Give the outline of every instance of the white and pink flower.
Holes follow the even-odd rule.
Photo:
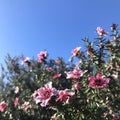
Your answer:
[[[41,51],[38,55],[38,62],[40,62],[40,63],[44,61],[44,60],[47,56],[47,51]]]
[[[45,69],[49,72],[53,71],[53,68],[52,67],[48,67]]]
[[[77,55],[80,51],[81,47],[76,47],[76,48],[72,50],[72,56],[74,57],[78,56]]]
[[[89,86],[93,88],[101,88],[101,89],[106,87],[110,80],[109,78],[103,78],[105,77],[101,74],[97,74],[95,78],[94,76],[89,77]]]
[[[59,97],[58,95],[57,101],[59,101],[63,103],[69,103],[69,100],[71,96],[72,98],[75,94],[75,93],[70,91],[67,89],[63,90],[60,90],[58,93]]]
[[[26,101],[22,104],[21,109],[27,111],[28,108],[30,108],[30,103]]]
[[[18,105],[19,99],[17,96],[14,101],[14,107],[16,107]]]
[[[18,85],[15,89],[14,93],[16,94],[19,93],[19,89]]]
[[[53,80],[54,79],[60,78],[62,74],[60,73],[56,74],[53,76]]]
[[[104,36],[108,34],[108,33],[101,28],[102,27],[97,27],[96,31],[99,36]]]
[[[71,53],[72,53],[71,57],[70,57],[69,61],[70,63],[73,59],[75,57],[79,54],[77,53],[81,53],[80,49],[82,48],[80,47],[75,47],[77,48],[73,49]]]
[[[79,82],[78,82],[74,84],[74,89],[76,90],[80,90],[82,88],[82,84]]]
[[[84,71],[82,71],[78,68],[74,68],[74,70],[73,71],[65,72],[67,76],[66,78],[69,79],[78,79],[83,76],[83,74],[87,71],[82,72]]]
[[[34,92],[33,96],[36,103],[40,103],[42,105],[40,106],[45,106],[49,105],[49,102],[52,97],[52,96],[56,96],[57,94],[57,90],[54,88],[52,88],[52,82],[50,82],[46,84],[45,87],[43,87]]]
[[[4,112],[8,104],[4,101],[0,102],[0,112]]]
[[[30,58],[28,57],[27,57],[22,61],[22,65],[26,63],[29,63],[30,62]]]

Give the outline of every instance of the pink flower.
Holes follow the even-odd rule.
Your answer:
[[[59,101],[63,103],[68,103],[70,98],[71,97],[75,95],[75,93],[70,91],[67,90],[69,89],[64,89],[66,90],[60,90],[58,94],[59,94],[59,98],[58,96],[57,101]]]
[[[96,30],[98,35],[101,36],[107,35],[108,33],[104,31],[101,27],[97,27],[97,29]]]
[[[72,50],[72,55],[69,60],[71,62],[73,59],[75,57],[79,54],[77,53],[81,53],[80,52],[81,47],[76,47],[76,48]]]
[[[73,71],[65,72],[67,75],[67,79],[78,79],[83,76],[83,74],[87,71],[83,72],[78,68],[75,68]]]
[[[32,95],[33,98],[35,99],[38,95],[37,89],[35,92],[34,90],[34,93]]]
[[[120,117],[118,113],[114,113],[113,115],[112,113],[112,120],[118,120]]]
[[[82,63],[82,62],[83,61],[79,61],[74,64],[79,65]]]
[[[47,51],[41,51],[38,55],[38,62],[42,63],[41,62],[43,61],[44,61],[44,60],[47,56]]]
[[[90,55],[90,50],[87,50],[86,54],[87,52],[87,55]]]
[[[81,47],[76,47],[76,48],[72,50],[72,56],[74,57],[78,56],[77,55],[80,51]]]
[[[45,69],[49,72],[53,71],[53,68],[52,67],[48,67]]]
[[[59,74],[55,74],[53,77],[53,79],[56,79],[61,77],[61,76],[60,72]]]
[[[105,118],[109,113],[108,112],[104,112],[103,115]]]
[[[19,89],[18,85],[15,89],[14,93],[16,94],[19,93]]]
[[[52,88],[52,82],[50,82],[46,84],[45,87],[43,87],[39,89],[36,91],[35,92],[33,95],[34,99],[36,102],[36,103],[40,103],[42,105],[40,106],[45,106],[49,105],[49,101],[53,95],[54,96],[57,95],[57,90],[54,88]]]
[[[17,96],[14,101],[14,107],[16,107],[18,105],[19,99]]]
[[[28,57],[26,57],[22,62],[22,64],[29,63],[30,62],[30,58]]]
[[[4,112],[5,108],[7,107],[7,103],[5,101],[1,101],[3,102],[0,102],[0,111],[3,112]]]
[[[77,82],[77,84],[76,82],[74,86],[75,90],[80,90],[82,87],[81,83]]]
[[[105,88],[109,82],[111,80],[108,78],[103,78],[105,77],[101,74],[97,74],[95,78],[94,76],[89,77],[89,86],[93,88]]]
[[[30,106],[30,103],[25,101],[22,105],[21,108],[22,109],[26,111]]]

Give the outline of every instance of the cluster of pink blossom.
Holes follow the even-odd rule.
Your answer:
[[[83,74],[87,71],[84,71],[84,72],[80,70],[80,69],[76,67],[76,69],[75,67],[73,71],[65,72],[67,76],[66,78],[69,79],[78,79],[83,76]]]
[[[4,101],[3,100],[0,104],[0,111],[3,112],[4,112],[6,108],[8,105],[8,103]],[[26,102],[26,101],[21,105],[20,109],[21,107],[21,109],[26,111],[30,106],[29,102]],[[14,107],[18,107],[17,106],[19,102],[19,97],[16,97],[14,100]],[[17,86],[14,91],[15,94],[18,94],[19,92],[19,87]]]
[[[70,98],[74,96],[76,94],[68,89],[62,90],[56,90],[56,89],[52,87],[52,82],[50,82],[46,84],[45,87],[43,87],[39,89],[33,93],[33,97],[36,103],[40,103],[41,106],[46,106],[51,104],[49,102],[54,95],[56,98],[56,102],[58,101],[62,103],[68,103]],[[94,76],[89,77],[89,86],[93,88],[105,88],[109,82],[110,79],[108,78],[103,78],[105,77],[101,74],[97,74],[95,78]],[[75,90],[79,90],[82,86],[81,83],[77,82],[74,86]],[[79,75],[78,75],[79,77],[76,78],[82,77]]]
[[[40,103],[41,106],[45,106],[50,105],[50,101],[53,96],[57,97],[56,98],[56,102],[58,101],[63,103],[67,103],[69,102],[69,98],[75,95],[75,93],[67,89],[63,90],[58,90],[52,87],[52,82],[50,82],[46,84],[45,87],[40,88],[33,93],[33,95],[32,95],[36,103]],[[103,78],[105,77],[101,74],[97,74],[96,77],[92,76],[88,78],[89,80],[89,87],[96,88],[105,88],[109,82],[110,79],[108,78]],[[67,76],[66,78],[69,79],[73,79],[73,80],[81,78],[87,71],[88,70],[82,71],[78,68],[80,67],[76,67],[72,70],[74,71],[65,72]],[[41,62],[44,58],[45,57],[47,56],[47,52],[45,50],[44,52],[40,52],[38,59],[38,62]],[[82,47],[79,47],[75,48],[72,52],[72,58],[78,56],[76,55],[80,52],[80,48]],[[76,82],[74,85],[74,89],[76,90],[79,90],[82,86],[80,82]],[[57,78],[61,77],[62,74],[58,73],[53,76],[53,79],[57,79]],[[53,71],[54,70],[50,67],[49,67],[45,69],[49,72]],[[102,32],[102,34],[106,34],[102,31],[101,32],[99,28],[98,31],[99,33]]]
[[[40,103],[41,106],[46,106],[50,104],[50,100],[55,96],[56,98],[56,102],[58,102],[58,101],[62,103],[68,103],[70,98],[74,96],[75,94],[74,92],[69,90],[69,89],[62,90],[58,90],[52,87],[52,82],[48,82],[50,83],[45,84],[45,87],[42,87],[35,91],[32,95],[36,103]],[[89,87],[96,88],[101,88],[101,89],[106,87],[110,80],[109,78],[105,78],[104,75],[100,74],[95,75],[97,76],[91,76],[88,78],[89,82]],[[77,80],[81,78],[87,71],[88,70],[83,71],[78,68],[80,67],[76,67],[72,70],[74,71],[65,72],[67,76],[65,77],[68,79]],[[38,54],[38,62],[42,62],[45,58],[47,56],[47,52],[45,51],[43,51]],[[21,105],[20,109],[26,110],[30,107],[30,103],[26,101]],[[72,58],[75,57],[77,57],[77,55],[80,51],[80,48],[82,47],[76,47],[72,52]],[[2,101],[0,104],[0,111],[3,112],[8,105],[5,101]],[[80,82],[76,81],[74,85],[74,90],[78,90],[82,88],[82,84]],[[99,28],[97,28],[97,32],[99,35],[103,35],[107,34],[103,29]],[[19,97],[16,97],[14,101],[14,107],[17,107],[19,102]],[[62,74],[60,73],[58,73],[54,75],[53,78],[54,79],[60,78]],[[15,94],[18,94],[19,92],[20,91],[18,86],[17,85],[14,91]],[[22,61],[22,64],[30,62],[30,59],[27,57],[26,59]],[[53,71],[53,68],[49,67],[48,67],[45,69],[49,72]]]
[[[40,63],[44,61],[47,56],[47,51],[41,51],[38,55],[38,62],[40,62]]]
[[[29,102],[25,101],[21,106],[20,109],[25,110],[26,111],[30,106]],[[19,97],[16,97],[14,101],[14,107],[18,107],[17,106],[19,102]],[[18,94],[20,90],[18,86],[16,86],[14,92],[16,94]]]
[[[43,87],[34,92],[33,95],[32,95],[36,103],[40,103],[41,106],[45,106],[50,105],[50,101],[53,96],[57,97],[56,98],[56,103],[58,101],[64,103],[68,103],[70,97],[74,96],[74,92],[69,91],[68,89],[62,90],[56,90],[56,89],[52,87],[52,82],[50,82],[46,84],[45,87]]]
[[[52,120],[56,120],[60,119],[64,120],[70,118],[81,119],[86,117],[91,119],[96,117],[96,115],[100,115],[101,118],[108,118],[115,120],[119,119],[120,110],[116,109],[114,111],[114,106],[116,107],[116,104],[119,104],[119,87],[113,87],[117,80],[118,80],[119,74],[118,70],[114,70],[115,68],[119,69],[120,66],[116,62],[114,63],[116,56],[113,54],[114,59],[110,60],[104,64],[100,63],[101,67],[99,67],[99,56],[99,52],[102,48],[101,46],[99,50],[99,44],[98,48],[93,46],[91,46],[95,44],[90,43],[87,47],[88,49],[85,54],[81,51],[81,47],[77,47],[71,51],[72,54],[70,58],[70,62],[75,62],[71,60],[73,60],[76,58],[80,59],[74,64],[65,64],[60,57],[55,61],[50,62],[46,59],[48,55],[47,51],[41,51],[38,55],[38,59],[36,60],[36,64],[40,65],[39,69],[36,69],[34,65],[35,62],[31,60],[27,56],[22,62],[22,70],[27,69],[28,76],[24,77],[31,78],[33,85],[38,87],[35,90],[32,95],[27,93],[23,95],[24,89],[23,91],[24,85],[21,89],[22,83],[15,85],[12,89],[12,94],[14,90],[13,98],[7,100],[6,96],[1,98],[0,103],[0,115],[6,115],[10,113],[12,116],[12,111],[9,107],[14,107],[15,110],[19,110],[26,113],[25,115],[32,113],[32,115],[37,115],[42,116],[42,111],[44,115],[44,112],[38,107],[44,107],[43,110],[51,112],[50,115],[46,114],[46,116]],[[98,35],[97,39],[101,44],[105,35],[109,35],[106,31],[100,27],[97,27],[96,31]],[[118,40],[118,36],[113,34],[114,40]],[[112,31],[115,32],[116,26],[112,26]],[[111,44],[107,40],[108,50]],[[107,48],[106,44],[103,43],[103,48]],[[112,43],[117,42],[112,39]],[[13,101],[11,106],[9,101]],[[37,108],[41,112],[37,113]],[[36,86],[40,83],[40,87]],[[111,56],[113,51],[110,51]],[[109,92],[106,95],[105,92]],[[95,52],[97,54],[92,54]],[[53,80],[53,85],[51,84]],[[112,91],[112,88],[116,88],[114,89]],[[114,91],[115,89],[115,93],[113,95]],[[53,112],[55,114],[52,116]],[[89,42],[89,40],[85,42]],[[31,88],[27,88],[27,90],[29,89]],[[44,85],[42,84],[47,83]],[[112,50],[114,49],[109,49]],[[102,58],[102,53],[101,56]],[[35,82],[34,80],[35,77]],[[48,81],[50,82],[45,82]],[[114,100],[115,97],[115,102]]]

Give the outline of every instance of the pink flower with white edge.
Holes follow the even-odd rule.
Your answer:
[[[69,103],[69,100],[71,96],[72,98],[75,94],[75,93],[70,91],[67,89],[63,90],[60,90],[58,93],[59,97],[58,95],[57,101],[59,101],[63,103]]]
[[[76,48],[72,50],[72,55],[69,60],[70,63],[73,59],[75,57],[79,54],[78,53],[82,52],[80,51],[81,47],[76,47]]]
[[[19,93],[19,89],[18,85],[15,89],[14,93],[16,94]]]
[[[34,92],[31,96],[35,99],[38,95],[37,89],[35,92],[34,90]]]
[[[52,67],[48,67],[45,69],[49,72],[53,71],[53,68]]]
[[[34,101],[35,99],[36,103],[40,103],[42,105],[40,106],[45,106],[49,105],[49,102],[52,97],[52,96],[56,96],[57,94],[57,90],[54,88],[52,88],[52,82],[50,82],[46,84],[45,87],[43,87],[39,89],[37,91],[36,90],[34,95],[33,93]]]
[[[22,104],[21,109],[27,111],[27,110],[30,106],[30,103],[26,101]]]
[[[40,62],[40,63],[44,61],[44,60],[47,56],[47,51],[41,51],[38,55],[38,62]]]
[[[22,64],[29,63],[30,62],[30,58],[28,57],[26,57],[22,62]]]
[[[53,76],[53,80],[54,79],[60,78],[62,74],[60,73],[56,74]]]
[[[81,83],[78,82],[74,84],[74,89],[76,90],[80,90],[82,87]]]
[[[86,54],[87,52],[87,55],[90,55],[90,50],[87,50]]]
[[[77,55],[80,51],[81,47],[76,47],[76,48],[72,50],[72,56],[74,57],[78,56]]]
[[[96,31],[99,36],[104,36],[108,34],[108,33],[104,31],[101,27],[97,27]]]
[[[102,88],[100,89],[105,88],[106,88],[106,87],[110,80],[109,78],[103,78],[105,77],[101,74],[97,74],[95,78],[94,76],[89,77],[89,86],[93,88]]]
[[[0,102],[0,112],[4,112],[6,107],[7,107],[8,104],[4,101]]]
[[[78,68],[74,68],[74,70],[73,71],[65,72],[67,76],[66,78],[69,79],[78,79],[83,76],[83,74],[87,71],[82,72],[84,71],[82,71]]]
[[[14,107],[16,107],[18,105],[19,99],[17,96],[14,101]]]

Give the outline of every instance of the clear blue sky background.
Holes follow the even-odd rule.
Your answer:
[[[110,26],[112,23],[116,23],[120,26],[120,0],[0,0],[0,64],[8,52],[13,56],[19,55],[23,53],[24,55],[29,57],[33,57],[33,56],[37,58],[37,54],[41,51],[45,49],[50,53],[49,58],[55,59],[59,56],[63,57],[67,61],[71,54],[72,49],[78,46],[83,46],[81,39],[85,37],[94,38],[96,34],[95,31],[97,26],[102,26],[105,30],[109,31]]]

